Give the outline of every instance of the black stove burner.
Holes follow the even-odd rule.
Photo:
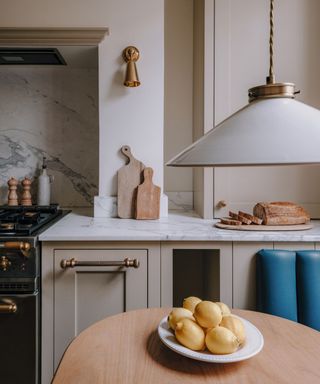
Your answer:
[[[41,228],[59,216],[63,213],[58,206],[54,204],[49,206],[2,206],[0,210],[0,235],[13,236],[28,236],[36,233]]]

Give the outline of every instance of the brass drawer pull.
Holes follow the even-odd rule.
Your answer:
[[[139,268],[140,263],[138,259],[132,259],[126,258],[122,261],[78,261],[74,258],[68,260],[66,259],[61,260],[61,261],[60,265],[62,269],[78,267],[85,266],[99,266],[104,267],[108,266],[117,267],[127,267]]]
[[[17,312],[17,305],[13,303],[9,303],[11,304],[0,304],[0,314],[6,314],[4,313],[10,314],[8,313],[13,313]]]

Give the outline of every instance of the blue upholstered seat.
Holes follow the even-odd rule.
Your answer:
[[[320,331],[320,251],[309,251],[270,250],[263,249],[257,253],[257,309],[262,312],[268,313],[302,323]]]

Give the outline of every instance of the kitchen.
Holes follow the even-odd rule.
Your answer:
[[[1,166],[1,199],[3,205],[7,196],[7,181],[12,175],[20,180],[27,175],[35,181],[44,155],[48,161],[48,174],[55,176],[51,187],[52,201],[73,212],[39,235],[42,246],[42,342],[41,374],[43,383],[50,382],[65,349],[74,336],[93,323],[115,313],[148,307],[171,307],[178,304],[185,295],[208,295],[209,299],[222,301],[235,308],[255,309],[255,274],[253,262],[255,253],[262,248],[303,249],[317,249],[319,239],[317,221],[307,232],[265,233],[221,232],[213,226],[212,218],[227,216],[229,210],[250,212],[257,201],[293,201],[302,205],[314,219],[319,218],[319,166],[218,168],[170,168],[163,165],[199,137],[247,103],[247,88],[264,83],[268,68],[269,1],[190,1],[96,1],[89,11],[87,2],[46,2],[34,0],[27,10],[21,1],[3,2],[0,26],[15,29],[26,39],[32,28],[38,28],[37,38],[58,39],[55,35],[48,37],[48,30],[58,28],[83,52],[83,63],[74,52],[65,52],[56,42],[67,62],[77,57],[73,66],[28,68],[15,66],[4,66],[0,73],[3,92],[1,98],[1,158],[13,158],[14,166]],[[320,107],[317,92],[317,36],[319,32],[316,17],[319,5],[314,1],[276,2],[275,64],[278,81],[294,81],[302,92],[296,98],[315,107]],[[154,171],[153,183],[162,188],[160,220],[150,221],[111,218],[116,215],[117,171],[126,163],[120,149],[123,145],[130,145],[134,156]],[[61,261],[74,259],[81,261],[139,259],[140,268],[128,268],[125,274],[116,267],[78,267],[64,271],[60,266]],[[138,88],[123,87],[126,65],[121,53],[130,44],[140,49],[140,57],[136,64],[141,83]],[[95,42],[87,46],[88,28],[96,31]],[[75,36],[68,35],[68,28],[80,29]],[[207,281],[206,288],[201,285],[201,278]],[[198,277],[193,282],[190,271]]]

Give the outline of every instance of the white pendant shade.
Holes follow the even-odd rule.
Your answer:
[[[170,166],[215,166],[277,165],[296,164],[309,164],[320,163],[320,111],[301,102],[288,98],[273,98],[254,101],[225,120],[167,163]]]

